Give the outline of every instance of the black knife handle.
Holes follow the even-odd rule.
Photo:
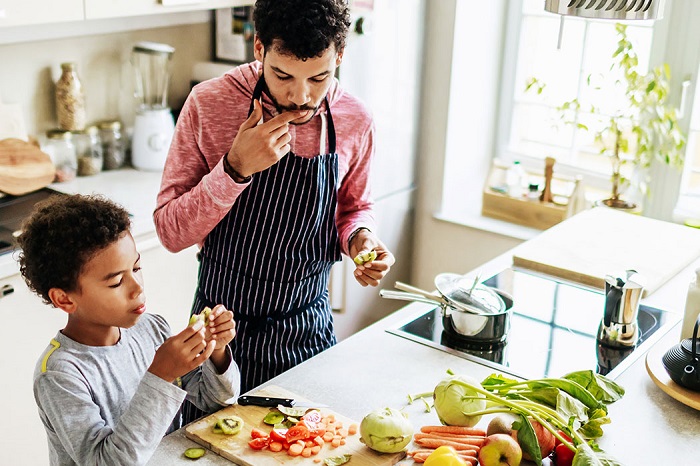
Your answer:
[[[284,398],[271,397],[248,395],[243,395],[238,398],[237,403],[240,405],[245,406],[250,405],[266,407],[275,407],[279,405],[289,407],[293,407],[294,403],[294,399]]]

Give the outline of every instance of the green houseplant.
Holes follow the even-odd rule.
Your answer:
[[[642,194],[646,194],[649,178],[649,167],[654,159],[674,167],[682,167],[686,138],[679,125],[677,111],[669,104],[670,70],[666,63],[645,73],[640,72],[637,55],[627,35],[627,25],[617,24],[616,29],[618,36],[617,48],[612,55],[612,65],[608,76],[588,76],[586,83],[593,93],[608,90],[612,86],[624,94],[624,104],[612,114],[604,114],[595,104],[584,110],[577,98],[557,106],[564,122],[590,132],[589,127],[579,121],[578,116],[581,111],[589,111],[598,121],[600,130],[595,133],[595,144],[601,154],[610,156],[612,162],[611,197],[602,201],[607,206],[621,208],[634,208],[634,204],[621,199],[621,187],[630,181],[623,175],[623,167],[629,165],[637,174],[636,187]],[[526,84],[526,91],[544,92],[546,85],[536,78],[529,78]]]

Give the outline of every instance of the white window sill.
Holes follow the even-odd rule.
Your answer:
[[[433,217],[438,220],[466,227],[497,234],[503,236],[525,241],[533,238],[542,232],[542,230],[524,226],[501,220],[495,219],[481,215],[481,204],[471,204],[473,205],[463,207],[459,211],[443,209],[443,210],[435,213]]]

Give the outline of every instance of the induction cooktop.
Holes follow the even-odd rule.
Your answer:
[[[569,372],[590,369],[613,379],[617,377],[677,323],[681,320],[681,314],[641,305],[638,312],[639,340],[634,348],[617,348],[601,345],[595,338],[603,315],[604,297],[602,291],[522,269],[507,268],[482,283],[509,293],[514,299],[511,327],[505,342],[498,344],[481,344],[465,340],[443,328],[441,307],[428,305],[420,307],[404,321],[386,332],[495,368],[505,373],[524,378],[559,377]]]

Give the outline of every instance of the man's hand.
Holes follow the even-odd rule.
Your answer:
[[[275,164],[290,151],[291,136],[289,132],[289,122],[308,115],[311,110],[285,112],[264,123],[257,125],[263,114],[261,103],[256,99],[254,103],[254,109],[250,116],[241,125],[227,156],[229,164],[239,174],[245,177],[264,170]]]
[[[216,346],[214,341],[206,341],[202,322],[198,320],[193,325],[186,328],[178,334],[167,339],[157,350],[152,363],[148,371],[166,381],[171,382],[198,367],[210,357]]]
[[[216,305],[209,316],[209,324],[206,330],[206,339],[209,341],[214,341],[216,346],[211,356],[211,360],[219,372],[222,373],[228,368],[230,361],[227,355],[226,348],[228,344],[236,336],[235,324],[232,311],[228,310],[222,305]]]
[[[350,257],[353,258],[359,253],[373,250],[377,253],[377,257],[372,261],[356,266],[354,273],[355,278],[362,287],[371,286],[377,286],[382,278],[387,274],[391,267],[395,262],[394,256],[376,236],[376,235],[368,230],[364,229],[358,232],[353,238],[349,249]]]

